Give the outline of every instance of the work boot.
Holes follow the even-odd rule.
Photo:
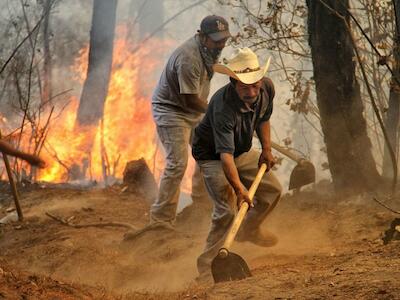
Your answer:
[[[144,233],[150,231],[160,231],[164,230],[173,232],[175,229],[173,225],[169,222],[152,221],[151,223],[147,225],[143,228],[138,230],[131,230],[124,234],[124,236],[123,240],[126,241],[133,240],[135,239]]]
[[[262,231],[258,228],[252,231],[240,231],[236,237],[236,241],[241,242],[245,242],[247,241],[255,244],[262,247],[270,247],[275,246],[278,242],[278,238],[272,233],[268,231],[266,231],[260,232]]]
[[[213,279],[212,274],[210,272],[206,272],[199,275],[195,278],[195,282],[200,285],[210,285],[214,282]]]
[[[171,230],[175,230],[175,228],[173,222],[169,221],[162,221],[154,220],[150,220],[149,225],[147,226],[153,227],[155,229],[162,229]]]

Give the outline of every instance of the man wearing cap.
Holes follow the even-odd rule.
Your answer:
[[[213,75],[212,65],[216,63],[227,40],[230,36],[228,23],[223,17],[212,15],[204,18],[201,23],[200,29],[196,35],[185,42],[172,53],[162,73],[161,77],[152,97],[152,110],[157,129],[157,132],[166,154],[166,165],[160,183],[159,194],[150,211],[151,224],[168,225],[165,227],[170,227],[175,219],[177,206],[180,190],[180,185],[186,169],[188,160],[188,147],[191,143],[193,129],[199,122],[208,105],[207,99],[210,87],[210,81]],[[205,196],[207,196],[201,176],[195,171],[192,184],[192,198],[201,197],[201,187]]]
[[[210,265],[222,244],[232,222],[237,208],[245,201],[254,206],[249,210],[236,239],[240,241],[248,241],[264,247],[274,246],[277,242],[277,238],[271,233],[261,231],[260,226],[263,221],[276,205],[280,198],[282,188],[279,182],[269,169],[276,163],[271,152],[270,129],[270,118],[273,109],[274,87],[272,81],[264,76],[268,68],[269,61],[261,68],[255,53],[248,48],[238,49],[226,65],[218,64],[214,65],[214,71],[230,76],[230,83],[220,89],[212,96],[205,116],[195,130],[192,151],[193,155],[201,169],[207,190],[214,204],[211,228],[207,238],[205,250],[199,257],[197,262],[200,278],[207,278],[210,274]],[[262,163],[266,163],[268,172],[264,175],[256,193],[252,204],[249,198],[248,191]],[[261,152],[252,149],[252,139],[255,131],[262,145]]]

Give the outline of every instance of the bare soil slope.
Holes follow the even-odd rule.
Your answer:
[[[114,222],[130,223],[137,228],[143,227],[148,221],[148,205],[142,196],[122,192],[119,187],[104,189],[81,190],[38,188],[22,192],[22,205],[26,221],[0,226],[0,299],[113,299],[250,299],[400,299],[400,254],[398,240],[383,246],[381,239],[383,231],[387,229],[394,215],[380,207],[367,196],[340,200],[327,196],[327,190],[300,193],[295,196],[286,196],[264,225],[279,236],[280,242],[276,247],[261,248],[248,243],[235,244],[234,251],[242,256],[248,263],[254,276],[242,281],[220,284],[196,284],[196,259],[203,247],[209,224],[210,206],[202,204],[194,205],[184,210],[178,218],[176,232],[167,231],[147,232],[132,241],[122,241],[128,229],[123,227],[93,227],[75,228],[62,224],[47,216],[46,212],[75,224]],[[12,198],[3,193],[0,212],[0,218],[4,216]]]

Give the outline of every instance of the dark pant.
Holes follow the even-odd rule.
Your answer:
[[[214,204],[211,227],[207,239],[204,251],[199,257],[197,261],[198,270],[201,275],[210,272],[210,267],[212,259],[217,255],[219,249],[222,245],[225,237],[228,231],[237,211],[236,198],[233,189],[226,178],[220,160],[208,160],[204,161],[197,161],[202,172],[207,190]],[[269,203],[279,199],[281,195],[282,188],[279,182],[272,172],[270,171],[264,175],[256,192],[254,202],[255,207],[250,209],[242,225],[243,230],[253,230],[257,229],[266,217],[267,210]],[[249,189],[258,171],[258,162],[260,153],[255,150],[251,150],[235,158],[235,164],[238,170],[241,181],[247,189]]]

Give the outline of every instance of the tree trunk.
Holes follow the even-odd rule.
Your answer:
[[[139,30],[140,40],[144,39],[149,35],[156,31],[159,26],[163,23],[164,17],[163,0],[141,0],[146,2],[142,13],[139,17]],[[162,38],[162,30],[159,30],[155,36],[161,38]]]
[[[343,20],[325,6],[318,0],[307,0],[309,41],[311,49],[318,106],[320,111],[322,128],[327,149],[328,163],[336,191],[355,193],[368,189],[375,188],[380,179],[371,151],[371,143],[367,133],[359,85],[356,79],[355,70],[354,49]],[[346,10],[349,5],[348,0],[325,0],[324,2],[342,15],[348,17]]]
[[[131,0],[129,8],[129,12],[130,20],[132,21],[129,28],[128,38],[133,42],[138,43],[148,36],[148,35],[153,34],[164,21],[164,9],[163,0]],[[160,30],[154,35],[157,37],[162,38],[162,30]],[[137,25],[138,33],[135,38],[134,29]],[[135,21],[138,24],[134,24]]]
[[[48,103],[52,96],[52,89],[51,82],[52,78],[51,69],[51,58],[50,47],[49,32],[49,28],[50,12],[52,4],[52,0],[46,0],[43,6],[43,11],[45,15],[43,23],[43,41],[44,45],[43,49],[44,53],[43,52],[44,57],[43,74],[43,88],[42,103]]]
[[[164,9],[163,0],[131,0],[129,12],[131,20],[137,21],[137,25],[133,23],[129,30],[128,35],[129,40],[134,44],[138,44],[151,35],[156,38],[162,39],[163,35],[163,31],[158,28],[164,23]],[[159,75],[158,72],[152,72],[138,78],[137,86],[139,95],[145,97],[150,98],[152,93],[152,87],[156,84]],[[149,58],[151,61],[151,56],[147,56],[138,62],[138,69],[146,70],[149,63]],[[133,34],[134,32],[135,25],[137,29],[137,34]]]
[[[76,125],[81,126],[98,126],[99,120],[103,117],[104,107],[104,103],[107,96],[112,64],[113,46],[116,16],[117,0],[94,0],[92,22],[90,35],[89,58],[87,76],[84,84],[77,115]]]
[[[399,34],[400,18],[400,0],[396,0],[394,9],[396,10],[395,15],[396,15],[395,24],[396,25],[395,34],[393,54],[394,59],[393,66],[393,71],[394,75],[392,75],[387,115],[385,122],[385,126],[388,134],[390,143],[393,148],[393,150],[396,154],[398,161],[398,149],[399,151],[398,142],[399,142],[398,135],[400,107],[400,88],[399,84],[400,80],[400,38]],[[393,169],[392,162],[386,143],[385,147],[383,163],[383,176],[389,178],[393,178]]]

